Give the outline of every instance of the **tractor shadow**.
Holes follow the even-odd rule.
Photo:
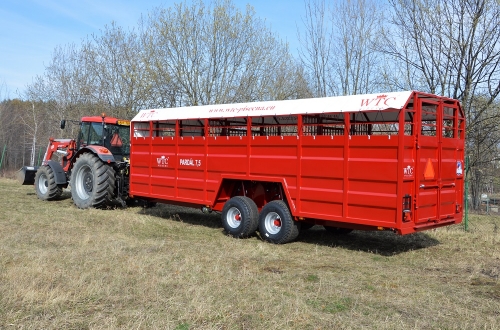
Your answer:
[[[54,200],[57,201],[62,201],[66,200],[71,199],[71,193],[69,190],[65,189],[63,189],[62,195],[58,197]],[[31,191],[26,193],[26,196],[33,196],[37,197],[37,193],[35,191]]]
[[[392,256],[411,251],[432,247],[441,244],[438,240],[422,232],[403,236],[387,231],[362,231],[356,230],[346,235],[338,235],[328,232],[321,226],[315,226],[301,232],[295,242],[300,243],[305,243],[336,248],[341,248],[356,251],[360,251],[383,256]],[[176,221],[198,226],[203,226],[208,228],[217,229],[223,234],[223,229],[219,212],[213,212],[205,215],[201,210],[197,209],[166,204],[158,203],[155,207],[149,208],[135,207],[139,213],[162,218],[172,221]],[[260,239],[259,233],[257,233],[248,239]]]

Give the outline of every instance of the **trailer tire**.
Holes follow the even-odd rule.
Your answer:
[[[54,171],[48,166],[40,166],[35,175],[35,184],[34,182],[36,192],[39,199],[49,201],[57,199],[62,195],[62,188],[57,185]]]
[[[354,229],[336,227],[330,226],[324,226],[325,230],[330,233],[336,235],[346,235],[352,232],[353,230]]]
[[[262,238],[263,239],[271,243],[278,244],[283,244],[294,240],[299,235],[300,225],[298,222],[294,221],[288,207],[284,201],[280,200],[274,200],[264,206],[261,211],[259,219],[259,231]]]
[[[110,166],[102,161],[92,153],[84,153],[78,157],[73,168],[70,181],[71,187],[71,193],[74,203],[78,208],[85,209],[92,207],[97,208],[102,208],[108,206],[113,201],[116,182],[114,169]]]
[[[224,229],[228,234],[236,238],[244,238],[253,235],[256,231],[258,227],[258,208],[253,200],[245,196],[235,196],[226,202],[223,208],[221,216]]]

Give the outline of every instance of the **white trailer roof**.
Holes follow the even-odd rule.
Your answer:
[[[330,97],[306,99],[274,101],[256,102],[199,106],[194,106],[178,108],[168,108],[141,110],[132,120],[134,122],[157,121],[184,119],[221,118],[255,116],[274,116],[294,114],[307,114],[341,112],[353,112],[373,110],[384,110],[399,109],[403,108],[414,91],[398,92]]]

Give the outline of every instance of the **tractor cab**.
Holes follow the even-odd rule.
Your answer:
[[[113,155],[116,161],[121,161],[125,158],[129,158],[130,152],[130,122],[127,120],[121,120],[110,117],[92,116],[94,117],[83,117],[80,124],[80,131],[76,142],[78,150],[90,145],[106,147]]]

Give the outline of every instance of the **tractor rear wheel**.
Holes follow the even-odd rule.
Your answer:
[[[55,175],[52,169],[48,166],[41,166],[37,171],[35,177],[35,188],[38,198],[42,200],[48,200],[46,201],[54,200],[60,197],[62,193],[62,188],[58,186],[55,179]]]
[[[92,207],[97,208],[102,208],[108,206],[113,201],[116,182],[114,169],[110,166],[102,161],[96,155],[89,153],[84,153],[78,157],[73,168],[70,181],[72,198],[75,204],[78,208],[84,209]]]

